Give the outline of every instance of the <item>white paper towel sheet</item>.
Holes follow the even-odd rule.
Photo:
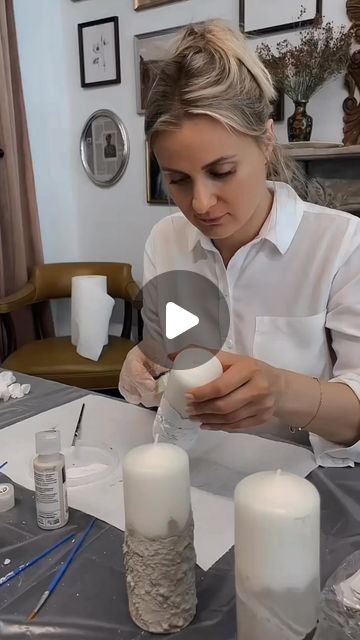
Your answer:
[[[108,335],[110,319],[115,302],[112,297],[107,294],[107,276],[91,275],[93,276],[76,276],[72,278],[71,309],[71,343],[77,347],[77,353],[83,357],[96,361],[99,359],[103,348],[108,342]]]
[[[203,431],[191,455],[192,501],[195,526],[195,545],[198,564],[206,571],[234,544],[234,525],[233,502],[230,496],[237,481],[250,473],[262,470],[274,470],[278,468],[292,472],[304,477],[316,467],[314,455],[306,449],[245,434],[232,434]],[[152,427],[155,414],[151,411],[101,396],[91,395],[61,406],[0,430],[0,457],[9,461],[5,472],[12,480],[33,490],[32,461],[35,454],[35,435],[37,431],[56,427],[61,431],[62,449],[70,446],[82,403],[86,402],[81,429],[81,438],[86,441],[104,443],[116,450],[121,461],[132,447],[152,441]],[[120,467],[111,477],[101,483],[69,488],[69,505],[101,519],[123,530],[125,523],[124,516],[122,472]]]

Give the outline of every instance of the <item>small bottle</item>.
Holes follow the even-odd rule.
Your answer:
[[[60,451],[61,447],[60,442],[60,432],[56,430],[48,430],[39,432],[35,434],[36,444],[36,453],[38,454],[33,463],[34,468],[35,492],[37,519],[38,526],[43,529],[50,530],[56,529],[64,526],[68,521],[69,516],[66,483],[65,458]]]
[[[188,418],[187,409],[186,393],[196,387],[204,385],[221,376],[223,371],[220,361],[206,350],[198,348],[188,348],[180,353],[175,359],[173,368],[168,375],[166,386],[154,421],[153,434],[158,442],[165,442],[177,445],[188,451],[194,444],[200,433],[200,423]]]

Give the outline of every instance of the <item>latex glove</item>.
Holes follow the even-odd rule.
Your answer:
[[[16,383],[16,379],[12,371],[4,371],[0,373],[0,400],[7,401],[11,398],[16,399],[21,398],[25,395],[29,393],[31,387],[30,384],[22,384]]]
[[[3,385],[8,386],[11,384],[16,382],[16,379],[12,371],[5,370],[1,372],[0,373],[0,386],[3,387]]]
[[[129,403],[136,404],[141,404],[147,407],[154,407],[159,405],[164,388],[164,381],[161,377],[158,382],[156,379],[162,374],[169,370],[147,358],[137,344],[128,354],[126,358],[120,374],[119,385],[120,392]]]
[[[0,400],[3,400],[4,402],[8,401],[10,397],[10,393],[9,389],[7,385],[3,383],[0,383]]]
[[[22,398],[23,397],[29,393],[31,387],[30,384],[26,384],[12,383],[8,388],[11,398],[16,399]]]

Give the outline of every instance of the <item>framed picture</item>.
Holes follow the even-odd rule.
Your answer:
[[[83,87],[91,87],[103,85],[116,84],[121,83],[119,38],[119,32],[118,17],[115,16],[94,21],[78,24],[78,31],[81,85]]]
[[[119,117],[113,111],[102,109],[93,113],[88,119],[85,124],[81,135],[80,144],[80,149],[82,164],[89,178],[97,185],[101,187],[109,187],[116,183],[122,176],[126,169],[129,158],[129,140],[127,132],[123,123]]]
[[[169,48],[173,45],[179,35],[179,32],[185,27],[179,26],[180,27],[171,28],[135,36],[135,61],[136,91],[137,113],[143,114],[145,110],[146,100],[156,75],[157,69],[168,53]]]
[[[274,100],[272,104],[273,106],[273,110],[270,116],[274,121],[275,122],[280,122],[284,121],[285,101],[285,97],[283,91],[278,90],[276,99]]]
[[[154,154],[150,149],[148,144],[146,142],[146,186],[147,200],[148,204],[167,205],[173,206],[174,204],[169,195],[166,184]]]
[[[244,33],[254,35],[262,35],[284,31],[288,31],[296,27],[303,27],[312,25],[314,20],[322,16],[322,0],[256,0],[240,0],[240,28]]]
[[[179,1],[181,0],[134,0],[134,9],[137,11],[163,5],[168,5]]]

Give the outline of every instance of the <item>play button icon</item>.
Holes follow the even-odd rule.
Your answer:
[[[195,315],[173,302],[166,303],[166,338],[173,339],[188,331],[199,324],[199,317]]]
[[[149,280],[143,287],[140,293],[139,300],[142,305],[142,315],[144,323],[144,339],[139,345],[146,357],[164,367],[169,368],[173,365],[168,356],[182,350],[187,347],[196,345],[207,350],[209,361],[214,354],[221,350],[228,337],[230,324],[230,316],[228,304],[222,292],[215,282],[196,272],[185,270],[173,270],[158,275]]]

